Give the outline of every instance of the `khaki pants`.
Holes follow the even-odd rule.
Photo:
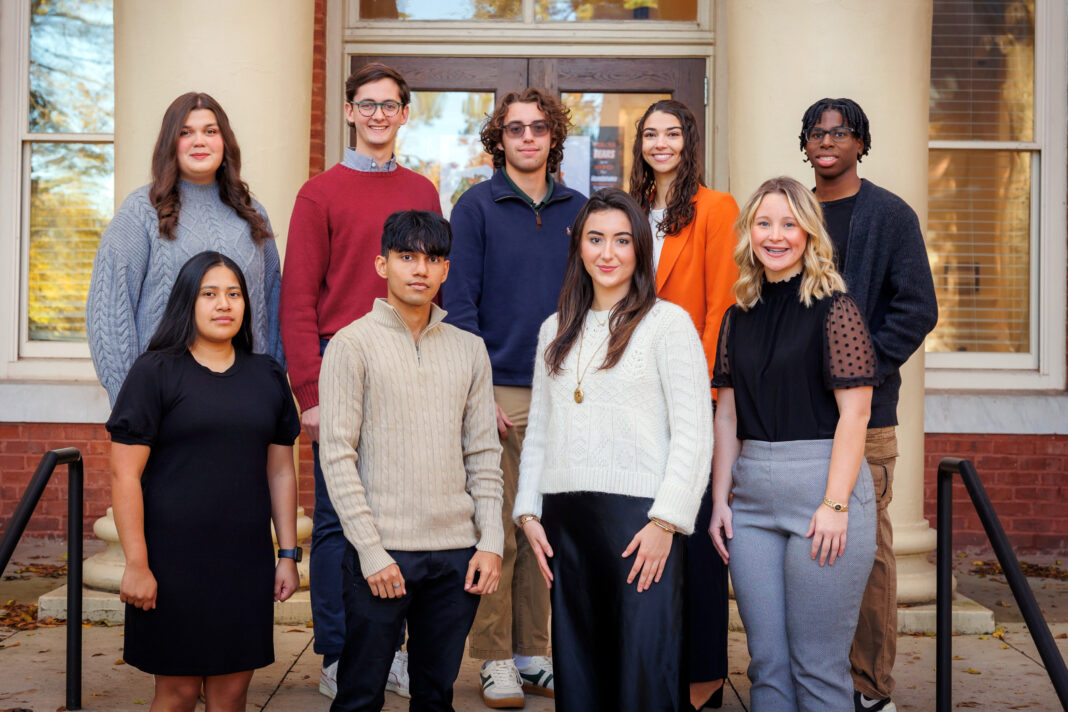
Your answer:
[[[872,428],[867,431],[865,453],[872,475],[877,506],[876,555],[863,598],[857,628],[850,654],[854,687],[868,698],[883,699],[891,697],[895,683],[892,672],[896,654],[897,619],[896,582],[896,562],[893,550],[893,533],[888,508],[892,498],[893,475],[898,454],[895,427]]]
[[[530,387],[493,386],[495,399],[513,424],[502,444],[503,449],[501,461],[504,485],[503,500],[504,548],[499,588],[494,594],[482,597],[469,637],[469,655],[479,660],[511,659],[513,653],[523,655],[547,655],[549,643],[549,593],[525,535],[514,526],[512,512],[517,491],[520,454],[527,424],[531,393]]]

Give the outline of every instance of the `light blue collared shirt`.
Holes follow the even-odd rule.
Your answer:
[[[351,169],[362,172],[388,172],[396,170],[398,166],[395,155],[392,155],[388,161],[382,164],[378,163],[369,157],[357,151],[351,147],[347,147],[345,150],[342,164]]]

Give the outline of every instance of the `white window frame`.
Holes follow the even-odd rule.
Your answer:
[[[112,142],[112,134],[31,134],[28,130],[29,41],[30,0],[4,0],[0,5],[0,401],[5,405],[0,411],[0,422],[104,422],[110,410],[105,392],[98,382],[85,343],[49,343],[28,341],[25,314],[28,260],[28,161],[30,140],[65,142]]]
[[[1066,246],[1066,182],[1065,167],[1068,163],[1068,57],[1065,40],[1068,24],[1064,3],[1059,0],[1035,0],[1035,140],[1028,142],[1004,141],[929,141],[929,149],[970,149],[1028,151],[1032,152],[1030,303],[1031,307],[1030,352],[1022,354],[928,352],[925,356],[927,388],[955,390],[1061,390],[1065,388],[1066,264],[1068,257]]]

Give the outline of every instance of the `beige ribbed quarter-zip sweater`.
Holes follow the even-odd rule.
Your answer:
[[[445,312],[434,304],[429,323],[416,341],[396,310],[383,299],[377,299],[371,312],[334,334],[325,352],[320,377],[320,458],[330,498],[339,516],[345,536],[357,551],[365,578],[395,562],[386,550],[423,551],[472,547],[501,555],[503,550],[501,448],[496,428],[490,361],[482,339],[442,322]]]

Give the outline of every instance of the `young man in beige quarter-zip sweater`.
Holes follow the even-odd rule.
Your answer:
[[[503,545],[501,470],[490,362],[482,339],[442,322],[445,312],[431,301],[447,276],[451,231],[446,220],[427,211],[402,211],[387,218],[375,271],[387,281],[388,298],[376,300],[370,313],[337,332],[325,351],[319,384],[321,416],[320,451],[325,481],[349,545],[342,565],[346,637],[338,668],[338,690],[331,712],[380,711],[396,640],[406,619],[408,626],[408,664],[413,708],[451,712],[452,689],[480,596],[497,590]]]

